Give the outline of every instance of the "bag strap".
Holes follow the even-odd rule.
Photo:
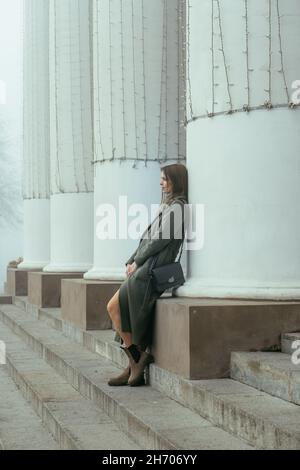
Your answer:
[[[180,247],[180,252],[179,257],[177,260],[177,262],[180,262],[181,256],[182,256],[183,248],[185,237],[185,225],[183,221],[182,228],[182,241]],[[150,266],[149,270],[150,274],[152,270],[155,266],[159,255],[158,254],[153,256],[153,260]],[[159,224],[160,222],[161,224],[161,219],[162,213],[159,214],[160,220]],[[175,261],[176,262],[176,258]],[[183,209],[184,211],[184,208]],[[176,257],[177,259],[177,256]]]

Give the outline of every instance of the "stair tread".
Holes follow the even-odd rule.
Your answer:
[[[268,398],[270,403],[277,407],[278,404],[277,397],[274,401],[272,396],[247,385],[231,379],[190,380],[181,378],[182,383],[189,384],[192,388],[196,388],[207,392],[210,391],[216,395],[225,395],[229,399],[229,394],[243,396],[260,396],[264,398]],[[292,364],[289,355],[278,352],[239,352],[231,354],[239,354],[247,356],[250,355],[253,359],[257,357],[272,360],[274,364],[283,369],[289,368],[291,370],[300,372],[300,367]],[[113,340],[115,333],[113,330],[100,330],[96,331],[89,331],[85,333],[93,336],[104,343],[110,343],[110,346],[117,349],[119,346]],[[155,364],[151,364],[151,370],[156,368]],[[279,357],[281,361],[277,361]],[[53,313],[49,311],[50,314]]]
[[[41,308],[40,311],[48,314],[58,319],[61,319],[61,309],[59,308]]]
[[[288,354],[280,352],[233,352],[232,355],[233,357],[242,359],[249,362],[249,361],[253,362],[253,366],[255,367],[255,363],[260,364],[260,367],[270,367],[282,370],[287,372],[294,371],[300,373],[300,365],[293,364],[291,360],[291,356]]]
[[[139,449],[139,446],[130,440],[107,415],[89,400],[83,397],[60,375],[36,353],[23,343],[21,339],[7,327],[1,323],[0,328],[1,339],[6,342],[6,350],[7,360],[22,377],[22,378],[35,394],[64,430],[70,435],[76,444],[76,448],[83,449],[105,450],[106,449],[123,450]]]
[[[258,352],[252,353],[236,352],[231,355],[231,373],[234,378],[256,388],[288,402],[291,402],[292,406],[296,406],[295,413],[300,421],[300,364],[293,364],[291,355],[279,352],[275,353],[269,352]]]
[[[1,398],[0,409],[0,448],[12,450],[58,450],[59,448],[51,434],[44,426],[41,420],[32,409],[30,405],[25,399],[15,383],[9,375],[5,365],[0,365],[0,394]]]
[[[159,435],[163,435],[174,448],[197,449],[249,449],[253,448],[242,439],[236,437],[217,427],[194,411],[182,405],[149,386],[134,387],[110,387],[106,384],[109,377],[119,373],[119,369],[109,360],[88,350],[79,344],[72,341],[59,332],[51,328],[46,324],[37,320],[33,320],[29,314],[24,315],[24,311],[16,307],[5,306],[0,310],[9,317],[31,336],[35,338],[41,338],[49,350],[62,358],[64,362],[78,370],[82,376],[86,377],[90,383],[97,387],[119,407],[126,407],[128,412],[151,430]],[[55,337],[57,344],[53,340],[53,332]]]

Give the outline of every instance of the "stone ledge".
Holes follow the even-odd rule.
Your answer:
[[[0,295],[0,304],[12,304],[12,296]]]
[[[104,330],[112,328],[112,324],[106,308],[108,302],[120,287],[121,283],[113,281],[93,281],[82,279],[62,279],[61,296],[61,318],[66,321],[79,327],[85,330]]]
[[[60,307],[61,297],[61,283],[62,279],[74,279],[82,278],[84,274],[83,272],[81,273],[58,273],[36,272],[28,272],[28,302],[39,307]]]
[[[32,272],[36,272],[40,270],[34,269],[36,270],[30,270],[14,268],[7,267],[7,280],[5,284],[5,294],[13,296],[28,296],[28,273]]]
[[[223,370],[227,372],[226,377],[229,377],[231,352],[280,348],[280,339],[281,333],[299,329],[293,327],[300,322],[300,304],[293,302],[273,302],[274,309],[269,302],[253,302],[209,300],[174,298],[160,298],[157,303],[157,312],[155,326],[155,337],[152,349],[155,359],[155,363],[158,367],[188,379],[220,378]],[[89,349],[107,357],[120,366],[126,365],[126,361],[120,352],[119,343],[113,342],[114,332],[107,330],[100,331],[92,330],[88,331],[66,319],[62,320],[61,309],[40,309],[36,306],[30,305],[27,300],[20,298],[15,298],[14,303],[48,324]],[[190,315],[191,301],[196,308],[209,309],[204,311],[202,319],[204,323],[202,327],[200,314],[197,309],[195,316]],[[257,320],[252,324],[252,308],[268,308],[268,323],[264,323],[264,311],[254,311],[253,318]],[[211,360],[211,376],[207,378],[207,366]],[[201,345],[197,345],[197,334],[204,338]],[[209,334],[215,347],[214,351],[210,351],[210,345]],[[282,317],[278,308],[285,307]],[[289,312],[289,308],[296,309],[296,313]],[[242,322],[248,318],[248,326]],[[238,306],[243,307],[241,311],[237,310]],[[217,308],[215,315],[212,308]],[[216,328],[212,328],[215,321]],[[198,333],[200,327],[204,329]],[[180,355],[179,360],[176,355]],[[230,325],[235,324],[234,328]]]
[[[234,351],[256,351],[281,348],[281,334],[299,330],[300,324],[300,302],[292,302],[208,299],[171,298],[158,300],[156,310],[153,351],[157,366],[190,379],[205,379],[229,377],[230,373],[230,354]]]

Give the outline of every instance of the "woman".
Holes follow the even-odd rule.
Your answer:
[[[155,303],[162,293],[154,290],[152,286],[149,271],[154,255],[156,259],[156,267],[173,262],[175,260],[182,242],[184,230],[183,224],[184,220],[184,205],[187,201],[187,171],[185,166],[180,164],[167,165],[161,169],[162,204],[156,217],[143,234],[137,249],[126,263],[126,272],[127,278],[122,284],[120,288],[108,303],[107,309],[115,329],[122,339],[125,347],[121,347],[129,358],[129,366],[118,376],[109,380],[108,384],[112,386],[129,385],[134,386],[144,384],[144,368],[153,361],[153,356],[144,350],[152,344]],[[171,212],[175,214],[179,207],[181,214],[180,223],[178,218],[170,216]],[[165,229],[168,229],[168,237],[159,238],[159,234],[163,234]]]

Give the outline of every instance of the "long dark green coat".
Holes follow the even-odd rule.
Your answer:
[[[123,282],[120,288],[119,298],[122,332],[132,332],[132,340],[134,344],[144,347],[151,345],[152,341],[155,307],[156,300],[160,297],[163,292],[158,292],[153,289],[149,272],[150,266],[153,260],[153,255],[157,256],[156,267],[172,262],[175,260],[182,242],[182,238],[184,218],[184,204],[186,201],[181,197],[176,197],[169,205],[163,204],[160,209],[159,213],[143,234],[137,249],[125,264],[131,264],[135,261],[138,267],[134,273]],[[171,215],[171,225],[170,222],[170,213],[180,209],[182,216],[174,222]],[[169,234],[169,238],[159,238],[158,233],[162,234],[167,229]]]

